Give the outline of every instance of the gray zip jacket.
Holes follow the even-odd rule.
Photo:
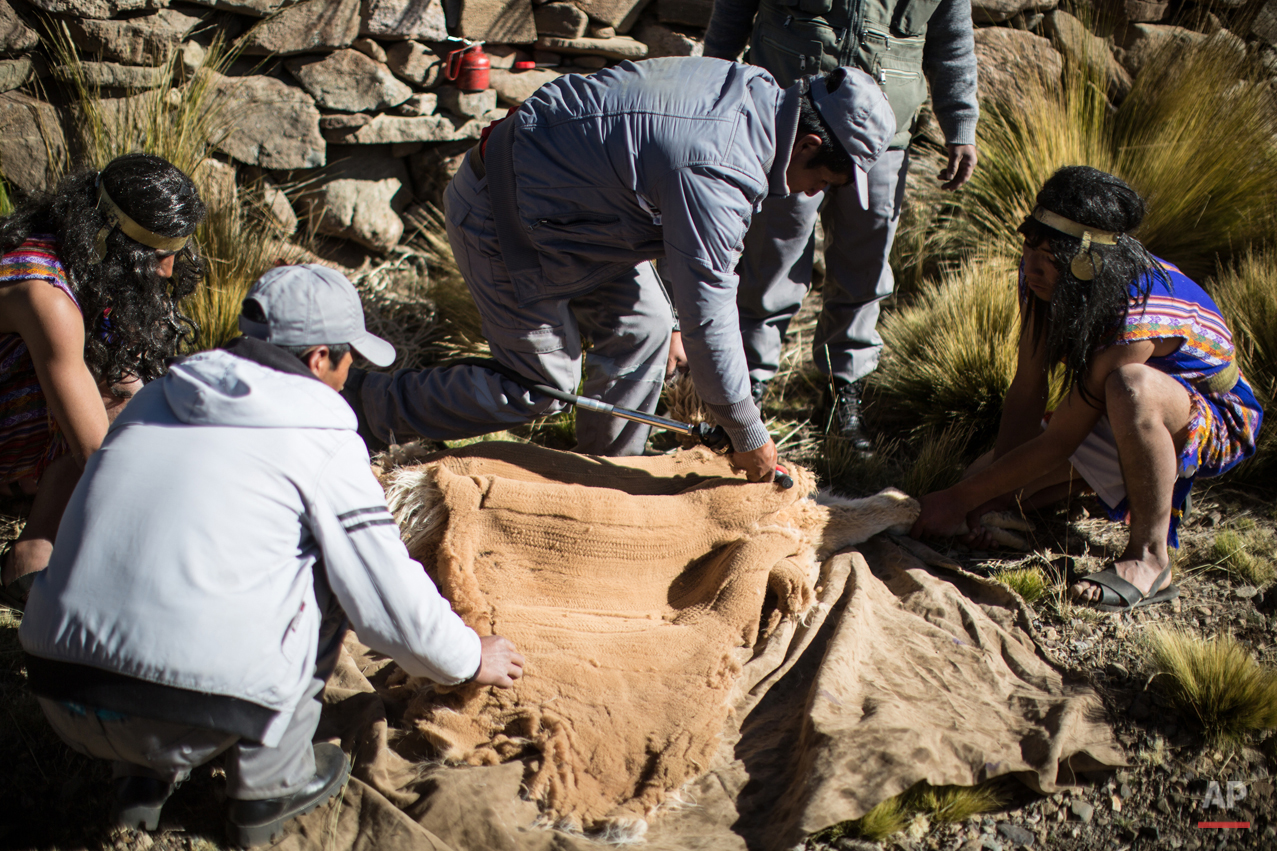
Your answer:
[[[738,324],[736,267],[750,219],[766,196],[788,194],[785,176],[797,126],[798,89],[783,90],[762,68],[713,59],[673,58],[621,64],[590,76],[566,75],[543,86],[495,132],[487,150],[492,157],[499,133],[508,139],[519,225],[534,247],[539,267],[526,277],[511,269],[521,301],[579,295],[646,260],[665,257],[664,274],[677,311],[691,371],[698,392],[742,452],[764,445],[768,436],[750,394],[748,372]],[[494,205],[511,202],[493,195]]]
[[[141,390],[113,425],[101,449],[92,455],[62,520],[50,566],[36,579],[20,630],[21,645],[32,657],[100,669],[166,687],[241,700],[266,709],[264,726],[252,738],[276,745],[313,673],[321,618],[311,571],[320,569],[362,641],[397,660],[408,673],[451,685],[473,676],[480,665],[480,639],[451,609],[418,563],[409,558],[359,437],[353,412],[337,393],[310,375],[290,374],[219,350],[190,357]]]

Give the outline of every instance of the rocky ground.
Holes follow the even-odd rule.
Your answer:
[[[1048,797],[1037,796],[1024,787],[1006,787],[1010,800],[1005,809],[953,825],[930,825],[920,818],[905,831],[881,843],[842,838],[827,846],[844,851],[947,849],[966,851],[1007,851],[1022,847],[1060,849],[1267,849],[1277,848],[1277,811],[1273,775],[1277,770],[1277,735],[1257,736],[1231,747],[1209,745],[1193,718],[1177,716],[1151,685],[1140,636],[1151,626],[1171,626],[1207,636],[1230,631],[1266,665],[1277,665],[1277,587],[1260,589],[1212,565],[1213,544],[1221,530],[1240,527],[1271,544],[1277,520],[1273,497],[1222,486],[1200,488],[1195,509],[1183,529],[1176,574],[1181,599],[1128,614],[1108,614],[1060,603],[1058,588],[1035,604],[1036,627],[1049,649],[1064,666],[1082,674],[1100,694],[1129,761],[1128,767],[1113,774],[1093,777],[1082,787]],[[1039,530],[1031,537],[1032,554],[1016,558],[1000,552],[972,552],[956,548],[949,554],[975,572],[990,573],[1011,566],[1038,565],[1051,574],[1066,566],[1082,573],[1100,569],[1124,544],[1125,528],[1100,518],[1093,498],[1084,498],[1070,508],[1033,517]],[[1244,785],[1245,799],[1235,789],[1233,807],[1202,807],[1213,780],[1226,798],[1229,780]],[[1250,822],[1249,829],[1199,829],[1200,821]],[[1262,557],[1277,559],[1271,548]]]

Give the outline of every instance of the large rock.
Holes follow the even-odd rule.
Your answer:
[[[164,9],[152,15],[118,20],[68,19],[66,23],[73,42],[82,52],[103,60],[134,65],[162,65],[179,48],[184,37],[202,22],[200,17],[172,9]]]
[[[39,43],[39,37],[35,30],[26,24],[15,12],[7,0],[0,0],[0,53],[6,54],[23,53],[36,47]]]
[[[538,68],[525,71],[490,71],[490,87],[497,92],[499,100],[508,105],[519,106],[538,89],[543,85],[561,75],[558,70],[550,68]]]
[[[320,167],[326,164],[326,144],[319,128],[319,111],[309,94],[276,78],[264,76],[228,77],[217,75],[213,83],[214,108],[220,109],[234,122],[230,133],[218,146],[220,150],[243,163],[270,169],[291,169]]]
[[[1132,83],[1130,75],[1114,57],[1106,41],[1090,33],[1077,18],[1067,13],[1057,10],[1045,16],[1043,24],[1045,33],[1053,39],[1057,47],[1072,61],[1084,64],[1091,68],[1095,75],[1106,82],[1108,94],[1114,101],[1120,101],[1129,91]]]
[[[275,15],[256,24],[235,43],[245,54],[254,55],[278,54],[284,55],[331,50],[350,46],[359,34],[361,0],[302,0],[295,5],[284,8]]]
[[[57,111],[50,105],[18,92],[0,93],[0,171],[8,183],[26,195],[52,190],[59,166],[67,154],[66,142]]]
[[[366,112],[381,111],[404,103],[414,93],[409,86],[395,78],[388,67],[377,62],[357,50],[343,49],[323,57],[306,57],[289,60],[284,65],[322,108],[347,112]]]
[[[392,156],[388,150],[361,149],[347,151],[333,150],[334,165],[315,187],[300,197],[299,205],[318,233],[348,239],[378,251],[387,251],[397,245],[405,229],[399,215],[411,201],[411,178],[402,160]]]
[[[166,81],[169,69],[165,67],[133,66],[109,62],[97,62],[81,61],[78,66],[81,79],[91,88],[113,88],[139,90],[156,88]],[[66,80],[72,79],[74,73],[68,66],[54,66],[53,71],[55,77]]]
[[[592,55],[621,60],[626,59],[641,59],[646,57],[648,53],[647,45],[628,36],[617,36],[610,38],[582,38],[570,39],[546,36],[538,39],[536,45],[540,49],[562,54],[581,55]]]
[[[1019,14],[1045,11],[1056,8],[1057,0],[972,0],[972,18],[977,23],[998,23],[1009,20]]]
[[[327,123],[323,134],[329,142],[347,145],[376,145],[421,142],[441,142],[478,137],[480,128],[470,126],[483,119],[456,119],[443,115],[431,115],[412,117],[405,117],[382,114],[374,117],[367,123],[357,127],[337,127]]]
[[[200,198],[210,210],[234,210],[238,205],[238,189],[236,179],[236,170],[234,166],[211,157],[201,161],[192,171],[191,178],[199,190]]]
[[[585,35],[589,22],[589,16],[573,3],[555,2],[542,5],[535,9],[534,16],[538,36],[555,36],[569,38],[577,38]]]
[[[978,65],[978,84],[981,98],[1015,106],[1025,104],[1035,90],[1032,86],[1026,90],[1025,84],[1039,79],[1051,86],[1059,84],[1063,63],[1062,57],[1052,46],[1050,41],[1026,31],[1004,27],[988,27],[975,29],[975,48]]]
[[[703,29],[707,27],[713,10],[713,0],[657,0],[657,17],[660,22],[687,25]]]
[[[1165,50],[1172,50],[1201,43],[1208,37],[1204,35],[1182,27],[1150,24],[1134,24],[1125,30],[1125,46],[1120,52],[1115,51],[1123,65],[1133,77],[1138,75],[1149,62]]]
[[[531,0],[459,0],[456,29],[459,35],[468,39],[515,44],[523,44],[536,41],[537,35]]]
[[[1270,45],[1277,46],[1277,0],[1267,0],[1258,9],[1251,25],[1251,34]]]
[[[258,17],[266,17],[286,5],[290,4],[293,0],[186,0],[188,2],[207,7]]]
[[[442,0],[363,0],[362,34],[383,39],[419,39],[429,41],[445,41],[448,37],[446,21]]]
[[[0,60],[0,92],[6,92],[16,89],[30,81],[35,77],[35,63],[29,55],[13,59]]]
[[[387,51],[387,64],[391,71],[402,79],[422,87],[431,87],[439,81],[441,70],[441,60],[435,53],[419,43],[408,41],[393,45]]]
[[[42,11],[60,15],[105,19],[117,16],[122,13],[148,10],[162,8],[168,4],[168,0],[27,0],[32,6]]]
[[[634,31],[634,37],[648,47],[647,58],[653,58],[673,56],[702,56],[704,47],[702,40],[684,34],[660,23],[646,21],[639,24]]]
[[[286,238],[296,233],[299,223],[296,213],[285,193],[272,183],[264,181],[261,187],[261,211],[266,222],[281,233]]]
[[[576,4],[595,22],[614,27],[617,32],[627,33],[650,0],[575,0]]]
[[[1156,23],[1166,18],[1169,7],[1167,0],[1125,0],[1122,9],[1124,19],[1132,23]]]

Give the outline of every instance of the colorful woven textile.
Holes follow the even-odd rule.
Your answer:
[[[65,438],[50,412],[25,341],[19,333],[0,334],[0,484],[28,477],[39,477],[51,461],[69,450]],[[42,280],[62,290],[78,305],[56,253],[56,244],[52,236],[34,235],[19,247],[0,258],[0,286],[27,280]]]

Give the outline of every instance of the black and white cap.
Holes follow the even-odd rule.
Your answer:
[[[240,315],[239,328],[243,334],[280,346],[308,346],[346,343],[375,366],[386,367],[394,362],[396,353],[392,344],[366,331],[362,305],[355,287],[344,275],[327,267],[311,264],[274,267],[253,284],[245,300],[254,300],[262,307],[267,321],[259,323]]]
[[[841,83],[831,90],[826,87],[828,76],[811,78],[810,94],[813,103],[823,119],[834,132],[855,165],[854,179],[862,208],[868,209],[868,192],[867,173],[883,153],[897,130],[895,115],[883,91],[866,72],[846,65],[843,69],[846,73]]]

